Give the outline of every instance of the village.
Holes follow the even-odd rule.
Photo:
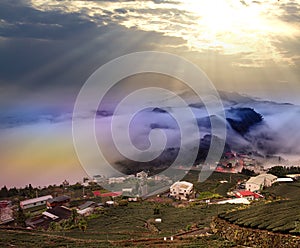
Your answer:
[[[247,206],[259,201],[274,200],[281,197],[267,190],[275,185],[293,184],[298,182],[299,173],[280,174],[274,175],[280,166],[275,166],[269,170],[265,170],[247,157],[228,154],[217,166],[211,177],[205,182],[199,183],[197,179],[199,172],[199,166],[194,166],[191,170],[186,172],[186,176],[181,180],[173,182],[172,178],[164,175],[150,175],[143,170],[134,175],[106,178],[100,175],[96,175],[92,178],[83,178],[82,182],[72,185],[66,180],[58,186],[52,186],[41,188],[34,188],[30,185],[23,190],[11,189],[7,190],[1,189],[0,210],[0,220],[1,228],[22,228],[27,230],[64,231],[75,229],[84,232],[88,231],[93,220],[101,221],[102,216],[112,211],[128,207],[137,208],[150,204],[153,209],[153,218],[145,219],[143,229],[161,231],[160,225],[166,221],[159,210],[168,206],[164,211],[180,208],[186,209],[187,213],[191,207],[201,206],[200,211],[204,211],[211,206],[216,211],[233,209],[237,206]],[[177,230],[173,228],[169,238],[175,239],[176,235],[182,235],[186,232],[191,232],[190,228]],[[156,182],[167,187],[162,191],[156,194],[148,194],[151,187],[155,188]],[[119,191],[109,191],[102,187],[104,182]],[[209,235],[209,225],[202,226],[202,234]],[[195,229],[197,236],[200,231],[199,227]],[[297,172],[300,167],[295,167],[293,172]],[[128,185],[137,185],[129,188]],[[115,222],[114,217],[110,221]],[[191,222],[187,226],[195,224]],[[162,239],[168,239],[165,235]]]

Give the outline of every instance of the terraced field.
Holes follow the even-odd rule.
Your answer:
[[[201,205],[193,205],[189,207],[176,207],[166,204],[159,204],[152,202],[145,201],[140,203],[131,203],[127,206],[121,207],[122,206],[108,208],[100,215],[88,220],[87,228],[85,232],[77,229],[54,231],[22,230],[10,230],[0,229],[0,247],[55,247],[126,247],[145,247],[144,244],[150,247],[182,247],[234,247],[232,243],[216,236],[208,237],[187,237],[183,234],[194,228],[201,230],[209,228],[211,219],[219,213],[224,211],[228,211],[233,206],[225,205],[213,205],[209,206]],[[155,218],[161,218],[163,222],[159,223],[153,222]],[[154,208],[159,208],[159,214],[154,214]],[[174,236],[174,241],[170,241],[170,236]],[[162,239],[165,237],[169,237],[167,242]]]
[[[295,235],[300,235],[300,212],[299,208],[300,204],[300,199],[295,200],[282,200],[269,203],[258,203],[245,209],[231,212],[227,213],[220,214],[219,217],[228,221],[231,223],[239,225],[244,227],[248,227],[283,233],[287,233]]]

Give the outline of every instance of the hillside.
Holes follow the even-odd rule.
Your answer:
[[[267,204],[263,202],[258,203],[248,208],[241,210],[220,214],[219,217],[239,226],[248,227],[252,228],[265,230],[287,234],[300,235],[300,214],[299,209],[300,199],[295,200],[285,200],[275,201]]]

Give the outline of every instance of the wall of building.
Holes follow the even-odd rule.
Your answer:
[[[39,202],[28,204],[21,206],[23,210],[24,209],[28,209],[34,207],[45,205],[46,205],[46,201],[39,201]]]
[[[246,190],[248,190],[252,192],[257,191],[261,190],[260,189],[260,186],[256,184],[252,183],[246,183]]]

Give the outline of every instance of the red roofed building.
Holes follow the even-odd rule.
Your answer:
[[[111,198],[117,197],[122,195],[122,192],[114,192],[102,193],[99,191],[93,191],[94,196],[99,197],[113,197]]]
[[[238,198],[245,198],[249,200],[254,200],[256,199],[263,198],[263,196],[257,193],[252,192],[247,190],[243,190],[235,192],[235,196]]]

